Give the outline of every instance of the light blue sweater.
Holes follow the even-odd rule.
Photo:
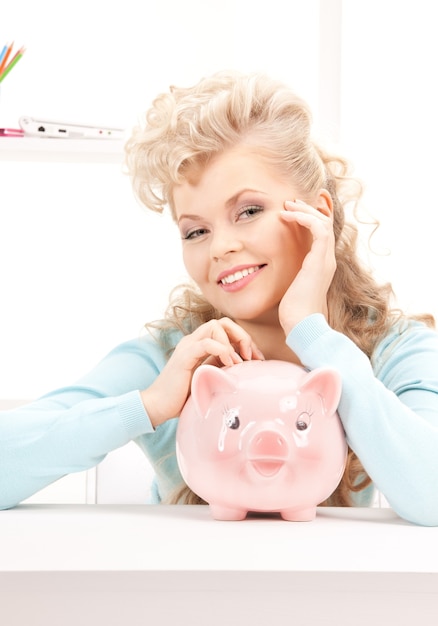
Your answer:
[[[371,361],[346,337],[330,328],[322,315],[312,315],[296,326],[287,337],[287,343],[308,369],[330,365],[340,372],[343,388],[339,411],[350,447],[357,453],[370,477],[399,515],[409,521],[424,525],[438,525],[438,333],[415,321],[394,330],[377,346]],[[0,412],[0,508],[10,508],[64,475],[94,467],[111,451],[134,439],[151,461],[156,473],[154,498],[157,502],[166,497],[181,480],[175,456],[175,436],[177,419],[170,420],[154,430],[140,398],[140,390],[147,388],[165,365],[166,359],[163,349],[149,336],[124,343],[113,350],[90,372],[74,385],[59,389],[20,409]],[[368,490],[358,504],[367,504]]]

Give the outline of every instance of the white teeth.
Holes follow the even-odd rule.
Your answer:
[[[235,282],[250,274],[259,269],[260,269],[260,266],[255,266],[245,269],[244,269],[233,274],[231,274],[223,278],[220,282],[223,284],[230,284]]]

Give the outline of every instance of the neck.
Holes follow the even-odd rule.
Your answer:
[[[267,360],[280,360],[287,361],[298,364],[301,364],[298,358],[292,350],[287,346],[284,331],[280,324],[276,325],[264,324],[247,320],[239,321],[236,320],[243,329],[247,331],[263,354]]]

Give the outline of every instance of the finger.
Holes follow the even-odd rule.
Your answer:
[[[264,360],[264,355],[253,340],[251,336],[240,326],[227,317],[225,317],[218,320],[232,343],[244,360]]]
[[[286,200],[283,205],[285,210],[290,211],[296,211],[296,210],[310,213],[320,217],[326,217],[331,218],[332,214],[331,212],[328,212],[321,207],[315,207],[311,204],[310,204],[298,199],[294,200]]]
[[[222,363],[227,365],[243,361],[237,350],[227,331],[222,325],[219,320],[212,320],[202,325],[191,334],[187,339],[191,346],[190,350],[195,359],[203,359],[211,355],[220,359]]]
[[[203,326],[203,330],[207,333],[209,337],[221,343],[237,353],[236,347],[240,345],[241,341],[245,340],[243,328],[242,329],[228,318],[223,318],[219,320],[212,320],[204,325]]]
[[[201,337],[206,335],[210,338],[222,343],[235,353],[240,355],[247,360],[251,358],[252,351],[251,348],[251,338],[240,326],[228,318],[225,317],[218,320],[211,320],[200,327],[195,332]]]
[[[210,356],[206,358],[203,362],[203,364],[213,365],[217,367],[222,367],[223,364],[215,357],[211,355]]]
[[[190,374],[207,358],[211,356],[215,357],[222,365],[230,365],[236,362],[241,362],[242,360],[228,341],[224,343],[208,337],[196,336],[196,330],[195,332],[182,338],[175,350],[171,360],[176,365]]]
[[[214,339],[209,338],[205,338],[196,343],[195,358],[215,357],[224,365],[228,366],[242,362],[242,357],[236,352],[231,344],[227,345]]]
[[[333,223],[330,217],[325,216],[315,209],[303,211],[301,210],[284,210],[280,212],[280,218],[285,222],[298,224],[311,232],[314,239],[323,239],[333,235]]]
[[[241,357],[245,360],[264,360],[264,355],[252,339],[250,335],[240,326],[229,318],[224,317],[217,320],[211,320],[202,325],[191,334],[193,338],[199,340],[206,336],[223,344],[229,348],[232,359],[236,362],[240,362],[236,355]]]
[[[283,210],[281,212],[281,216],[290,221],[293,221],[292,215],[303,215],[307,214],[323,222],[333,223],[333,212],[328,212],[319,207],[315,207],[300,200],[295,201],[285,201]]]

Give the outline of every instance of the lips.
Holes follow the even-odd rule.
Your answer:
[[[252,266],[248,266],[234,269],[232,272],[227,271],[220,274],[218,278],[218,283],[225,285],[230,285],[260,270],[265,265],[256,265]]]

